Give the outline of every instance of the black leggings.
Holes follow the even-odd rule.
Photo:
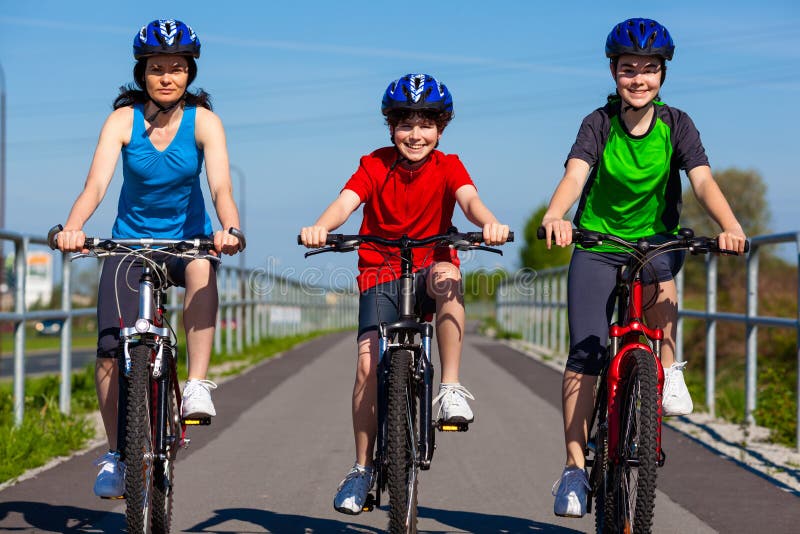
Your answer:
[[[111,256],[104,260],[99,284],[97,310],[98,331],[97,358],[114,358],[119,343],[120,319],[120,311],[123,325],[130,327],[137,318],[138,312],[138,284],[141,273],[141,261],[135,257]],[[185,269],[191,259],[166,256],[160,260],[166,263],[170,284],[185,287]],[[117,307],[117,295],[115,291],[115,280],[118,293],[119,311]],[[212,261],[212,268],[216,270],[217,262]],[[119,277],[115,276],[119,265]]]
[[[614,293],[618,266],[627,264],[631,258],[628,254],[593,252],[576,248],[570,262],[568,278],[568,315],[570,338],[569,354],[566,368],[577,373],[598,376],[602,370],[607,351],[608,333],[609,325],[615,309]],[[655,271],[645,268],[642,272],[642,280],[645,285],[672,280],[681,269],[686,254],[682,250],[656,256],[650,263]]]

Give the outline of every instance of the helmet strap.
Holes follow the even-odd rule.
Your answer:
[[[184,101],[186,96],[186,92],[184,92],[181,97],[174,102],[166,106],[163,106],[159,103],[154,100],[149,94],[147,95],[150,102],[152,102],[158,109],[148,117],[146,117],[147,122],[152,123],[159,113],[167,113],[171,111],[179,105]]]

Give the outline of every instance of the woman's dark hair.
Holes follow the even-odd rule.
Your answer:
[[[120,93],[113,102],[113,109],[117,109],[135,104],[146,104],[150,99],[145,90],[145,71],[147,62],[147,58],[140,58],[134,66],[133,73],[134,83],[120,87]],[[187,105],[191,106],[202,107],[212,110],[211,96],[202,89],[199,89],[194,92],[186,91],[183,97]],[[187,59],[189,74],[187,86],[191,84],[196,77],[197,73],[197,66],[193,57],[189,56],[183,56]]]
[[[391,127],[394,128],[401,122],[409,119],[413,117],[419,117],[425,120],[433,121],[436,125],[440,134],[446,127],[453,118],[454,114],[449,112],[430,110],[396,109],[388,112],[386,119],[386,124]]]

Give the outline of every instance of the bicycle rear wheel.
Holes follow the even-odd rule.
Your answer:
[[[169,534],[171,526],[174,480],[174,464],[181,433],[180,417],[173,387],[177,377],[173,376],[172,357],[171,351],[164,346],[164,366],[169,374],[168,379],[159,382],[159,387],[164,389],[163,394],[165,401],[164,424],[165,446],[162,457],[156,458],[154,464],[152,502],[152,534]]]
[[[140,344],[132,347],[130,351],[131,359],[131,368],[128,380],[126,440],[125,453],[126,471],[125,475],[126,517],[128,532],[138,534],[149,534],[151,526],[150,514],[153,495],[154,450],[153,443],[153,408],[150,374],[150,368],[152,349],[146,345]]]
[[[613,532],[649,533],[652,528],[657,473],[657,436],[659,423],[657,397],[657,369],[654,355],[644,350],[634,350],[629,357],[629,365],[621,387],[622,396],[619,443],[619,461],[610,466],[612,483],[610,496],[613,512],[610,523]]]
[[[414,455],[416,439],[416,398],[412,395],[411,380],[412,353],[403,349],[390,353],[390,367],[387,390],[387,482],[390,500],[389,521],[389,533],[394,534],[417,533],[417,472]]]

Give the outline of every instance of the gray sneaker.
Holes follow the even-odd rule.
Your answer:
[[[375,475],[372,467],[366,467],[355,464],[338,486],[336,495],[333,502],[334,509],[339,512],[350,515],[356,515],[361,513],[369,491],[374,481]]]

